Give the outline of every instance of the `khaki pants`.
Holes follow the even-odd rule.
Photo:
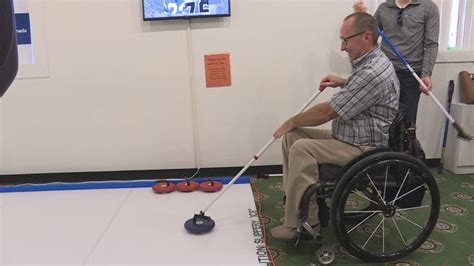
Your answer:
[[[319,181],[319,175],[318,164],[327,164],[344,165],[362,153],[373,148],[370,146],[355,146],[336,140],[332,135],[331,131],[327,130],[304,128],[297,128],[297,129],[285,135],[282,142],[283,156],[283,186],[286,197],[285,216],[285,226],[295,228],[298,224],[297,218],[300,201],[304,193],[309,186]],[[311,200],[311,204],[309,206],[308,221],[311,225],[315,225],[319,223],[318,214],[318,207],[315,200]]]

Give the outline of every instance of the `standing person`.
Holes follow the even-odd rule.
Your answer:
[[[432,73],[438,53],[439,23],[439,10],[435,3],[430,0],[387,0],[379,6],[374,15],[380,28],[388,38],[406,59],[427,87],[427,90],[423,89],[418,82],[399,60],[396,55],[385,42],[381,44],[381,49],[389,58],[393,64],[400,82],[400,103],[402,103],[405,109],[405,115],[410,122],[416,123],[418,105],[421,91],[426,94],[432,89]],[[366,12],[367,9],[362,2],[356,2],[353,7],[354,11],[359,12]]]
[[[376,44],[379,35],[374,17],[366,13],[357,12],[347,16],[344,20],[340,30],[341,50],[347,52],[352,66],[351,75],[346,79],[329,74],[320,81],[320,88],[333,87],[343,88],[327,102],[321,103],[289,119],[274,132],[273,137],[278,138],[284,136],[282,143],[283,151],[283,186],[286,197],[284,224],[271,229],[271,234],[274,238],[282,240],[289,240],[297,237],[298,217],[298,210],[302,196],[308,187],[319,181],[318,164],[329,164],[343,165],[364,152],[379,146],[388,146],[388,133],[389,127],[398,112],[399,92],[399,83],[392,65],[389,60]],[[318,216],[318,207],[315,200],[311,200],[308,212],[308,222],[318,233],[320,228]],[[304,127],[316,126],[320,125],[332,120],[332,130],[312,129]]]

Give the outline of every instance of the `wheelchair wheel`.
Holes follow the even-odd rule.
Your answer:
[[[375,210],[377,208],[376,205],[371,202],[369,202],[367,207],[363,208],[358,207],[357,209],[361,211],[362,212],[355,212],[345,213],[344,216],[344,223],[349,223],[356,224],[362,221],[371,215],[371,211]],[[353,199],[352,204],[360,204],[360,201],[354,200]],[[351,204],[351,199],[349,199],[349,203],[347,204]],[[352,207],[347,206],[350,208]]]
[[[373,262],[385,262],[397,260],[414,251],[423,244],[433,231],[439,215],[440,203],[439,191],[435,180],[427,167],[419,160],[406,154],[397,152],[383,152],[366,157],[348,169],[337,184],[332,196],[331,215],[331,222],[340,243],[350,254],[363,260]]]
[[[316,259],[320,266],[321,265],[330,265],[334,262],[335,258],[334,248],[326,246],[323,246],[319,248],[316,253]]]

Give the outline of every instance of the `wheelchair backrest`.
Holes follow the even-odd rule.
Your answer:
[[[425,160],[425,154],[419,142],[416,137],[416,125],[410,122],[406,119],[402,110],[401,109],[392,123],[389,129],[389,146],[393,151],[402,152],[410,155],[423,161]]]

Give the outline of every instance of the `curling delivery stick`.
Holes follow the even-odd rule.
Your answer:
[[[205,213],[229,188],[255,161],[259,159],[259,158],[273,143],[276,139],[276,138],[272,136],[272,138],[258,151],[242,170],[229,182],[225,189],[223,189],[220,193],[202,212]],[[308,99],[306,103],[300,108],[296,114],[296,115],[302,113],[320,94],[324,91],[324,87],[320,89],[312,95],[310,99]]]
[[[443,106],[430,90],[427,94],[432,97],[435,102],[440,108],[445,115],[453,126],[458,132],[457,137],[463,140],[470,141],[472,140],[472,136],[467,133],[454,119],[446,110]],[[397,49],[390,41],[385,35],[382,30],[378,29],[383,40],[388,44],[392,51],[396,54],[399,59],[410,72],[413,76],[426,91],[427,89],[425,84],[415,72],[413,69],[404,58]]]
[[[272,137],[253,157],[228,184],[205,209],[201,210],[199,214],[195,214],[194,217],[186,221],[184,225],[185,229],[189,232],[195,234],[201,234],[209,232],[215,226],[215,222],[210,216],[205,216],[205,212],[223,195],[250,166],[265,152],[276,139],[273,135]],[[326,88],[320,88],[319,91],[315,92],[311,97],[299,110],[296,114],[302,113],[322,92]]]

